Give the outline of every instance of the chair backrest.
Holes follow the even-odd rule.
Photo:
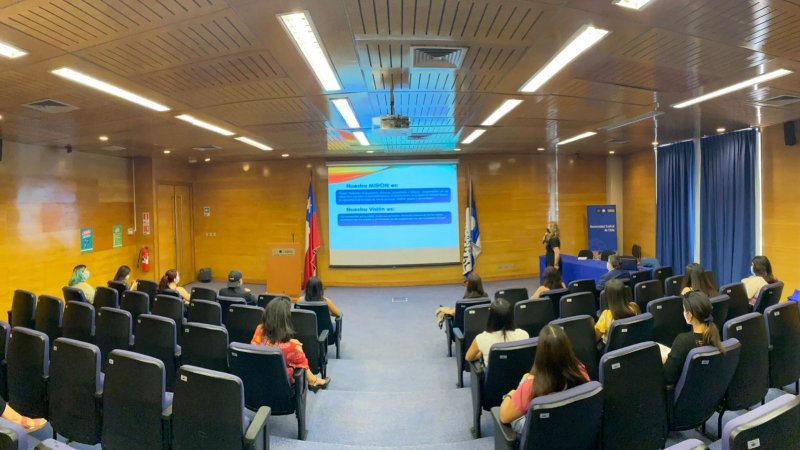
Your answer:
[[[159,286],[157,282],[149,280],[137,280],[137,290],[144,293],[148,296],[148,300],[153,300],[158,293]]]
[[[672,266],[661,266],[653,269],[652,278],[657,280],[661,283],[662,287],[665,286],[665,281],[670,277],[674,275]]]
[[[232,304],[228,309],[225,325],[228,331],[230,340],[232,342],[250,343],[254,334],[255,330],[261,321],[264,313],[264,309],[260,307],[240,304]]]
[[[464,351],[469,348],[476,336],[482,332],[485,331],[489,313],[489,305],[478,305],[466,309],[464,317],[464,327],[463,331],[464,339]]]
[[[117,289],[110,287],[105,287],[101,286],[96,288],[93,304],[96,310],[103,307],[119,308],[119,299],[122,294]],[[124,286],[126,284],[119,282],[112,282],[121,284]],[[127,288],[122,291],[124,293]]]
[[[651,270],[642,270],[640,271],[635,268],[630,271],[631,272],[630,276],[631,282],[634,286],[638,283],[652,280],[651,275]],[[662,288],[663,291],[663,283],[659,283]]]
[[[472,298],[468,299],[463,299],[456,301],[455,306],[455,313],[453,321],[453,327],[463,330],[464,326],[463,316],[464,318],[464,312],[468,307],[480,305],[487,305],[491,303],[491,300],[488,298]]]
[[[589,377],[593,380],[598,380],[598,359],[597,342],[594,327],[594,319],[590,316],[586,315],[554,320],[550,324],[561,326],[569,338],[574,352],[579,360],[583,363]]]
[[[252,410],[256,410],[262,406],[268,406],[273,410],[272,414],[287,414],[294,413],[295,406],[294,399],[295,390],[290,383],[285,362],[281,350],[276,347],[269,347],[238,343],[231,343],[229,347],[230,372],[242,379],[245,391],[245,405]]]
[[[65,301],[69,301],[88,302],[83,291],[77,288],[68,286],[63,286],[62,291],[63,297]]]
[[[675,275],[667,278],[664,282],[664,296],[681,296],[682,284],[684,276],[682,275]]]
[[[668,427],[664,373],[659,346],[650,340],[607,353],[601,358],[599,379],[603,386],[604,393],[603,450],[613,449],[660,448],[664,443]]]
[[[191,300],[187,308],[187,322],[202,323],[213,325],[222,325],[221,316],[221,305],[215,301],[199,300]]]
[[[295,304],[295,308],[304,310],[313,311],[316,315],[318,331],[328,330],[329,334],[329,343],[331,342],[330,337],[334,335],[335,330],[333,328],[329,309],[326,302],[314,301],[310,302],[306,301],[300,301]]]
[[[118,309],[103,307],[97,315],[97,319],[95,333],[95,342],[102,352],[103,362],[103,372],[107,368],[108,356],[113,350],[117,349],[128,350],[131,344],[132,332],[132,315],[127,311]]]
[[[585,292],[591,293],[595,298],[597,295],[596,283],[594,279],[580,279],[569,282],[567,287],[572,294],[576,293]]]
[[[150,314],[170,318],[175,322],[177,329],[177,342],[180,346],[182,339],[182,333],[180,328],[184,321],[185,313],[184,303],[180,297],[160,294],[154,298]]]
[[[49,373],[49,340],[46,334],[38,331],[22,327],[13,327],[11,334],[7,357],[8,384],[9,396],[8,401],[21,415],[31,417],[43,417],[47,416],[46,395],[46,378]]]
[[[720,288],[719,293],[726,295],[730,298],[726,321],[750,313],[750,307],[746,289],[743,283],[733,283],[725,285]]]
[[[225,327],[198,323],[189,322],[182,325],[181,363],[224,372],[228,372],[228,348],[229,342],[228,333]]]
[[[503,298],[513,305],[520,301],[527,300],[529,296],[527,288],[521,287],[523,288],[511,288],[499,290],[495,292],[495,299],[499,298]]]
[[[117,299],[121,298],[124,292],[128,290],[129,286],[124,282],[120,281],[111,280],[107,282],[107,286],[117,292]],[[95,296],[95,302],[97,295],[97,290]],[[108,305],[103,305],[106,306]]]
[[[540,294],[540,298],[549,298],[553,309],[553,313],[556,318],[559,314],[559,309],[561,298],[565,296],[570,294],[570,290],[565,288],[563,289],[553,289],[545,291]]]
[[[222,323],[226,325],[227,315],[231,306],[236,305],[246,305],[246,301],[243,299],[238,297],[234,297],[218,296],[217,299],[220,305],[221,309],[221,315]]]
[[[145,292],[139,291],[128,291],[123,294],[121,301],[120,308],[130,313],[133,320],[133,333],[136,334],[137,321],[136,320],[139,315],[144,314],[149,314],[150,308],[150,297]]]
[[[162,412],[168,405],[165,389],[165,373],[163,363],[158,359],[137,353],[118,349],[112,351],[106,358],[108,362],[104,383],[102,437],[103,447],[111,449],[145,448],[156,449],[164,448],[164,434],[162,430]]]
[[[722,429],[721,450],[748,450],[756,448],[771,449],[787,449],[796,448],[800,439],[800,397],[789,394],[785,394],[767,403],[731,420]]]
[[[482,407],[487,410],[501,404],[503,396],[517,387],[523,375],[531,370],[535,356],[538,338],[531,338],[517,341],[498,343],[491,346],[488,358],[489,363],[485,371],[481,403]]]
[[[611,323],[605,349],[606,353],[635,344],[652,340],[653,320],[653,316],[649,313],[643,313],[636,316],[623,319],[615,320]]]
[[[560,300],[559,315],[560,318],[564,318],[582,315],[594,316],[596,309],[596,305],[594,293],[582,292],[579,293],[574,293],[563,296]]]
[[[591,381],[561,392],[534,398],[526,415],[526,423],[521,437],[520,450],[540,450],[556,448],[571,449],[598,449],[602,419],[603,397],[601,384],[595,381]]]
[[[96,444],[100,442],[101,422],[99,404],[96,394],[102,391],[101,366],[101,353],[99,348],[92,344],[67,338],[57,338],[53,345],[48,389],[49,403],[49,421],[55,431],[66,438],[86,444]]]
[[[179,372],[179,380],[176,384],[173,403],[172,436],[172,446],[173,450],[215,449],[242,449],[245,430],[244,413],[244,392],[242,380],[237,376],[190,365],[183,365]]]
[[[88,303],[70,301],[67,303],[63,318],[61,335],[66,338],[86,342],[92,342],[95,332],[95,309],[93,305]]]
[[[794,382],[800,378],[800,335],[800,310],[795,302],[791,301],[768,307],[764,313],[771,349],[769,355],[770,387],[780,388]]]
[[[172,391],[177,368],[176,363],[176,357],[179,353],[177,343],[177,330],[175,322],[170,318],[148,314],[143,314],[136,318],[138,334],[135,338],[134,347],[135,352],[154,357],[162,361],[165,370],[166,382],[166,390]]]
[[[714,346],[703,346],[692,349],[687,355],[680,378],[675,385],[670,426],[671,430],[682,430],[696,428],[705,422],[716,410],[721,401],[734,374],[738,362],[741,345],[736,339],[731,339],[721,342],[726,353],[722,353]]]
[[[739,410],[748,408],[760,402],[766,395],[769,388],[769,341],[764,318],[760,313],[749,313],[726,322],[722,332],[724,340],[733,338],[737,339],[741,346],[738,364],[728,387],[724,402],[725,410]]]
[[[200,299],[198,300],[216,301],[218,296],[216,291],[209,288],[196,286],[191,288],[190,296],[190,300],[193,300]]]
[[[271,301],[276,298],[284,298],[289,301],[291,301],[291,298],[285,294],[275,293],[267,293],[258,295],[257,300],[257,306],[262,308],[266,308],[267,304]]]
[[[540,298],[533,300],[527,300],[519,302],[514,306],[514,321],[517,328],[525,329],[529,336],[538,336],[542,328],[557,317],[553,311],[551,298]],[[484,319],[484,328],[486,323]],[[487,318],[488,316],[488,308],[487,310]]]
[[[650,301],[647,306],[647,312],[653,316],[653,340],[668,347],[672,346],[676,337],[680,334],[688,330],[683,313],[683,301],[681,297],[677,296],[670,296]]]
[[[33,292],[22,290],[15,290],[13,296],[10,323],[11,328],[19,326],[30,328],[34,328],[35,322],[36,296]]]
[[[718,329],[721,333],[727,320],[728,310],[730,306],[730,299],[726,294],[715,296],[710,298],[710,302],[712,303],[712,314],[713,320]]]
[[[754,306],[753,311],[762,314],[769,307],[779,303],[784,287],[784,283],[780,281],[765,285],[760,291],[756,299]]]
[[[593,257],[593,254],[591,250],[587,249],[583,249],[578,252],[578,257],[580,258],[584,257],[590,259],[594,258]]]
[[[35,330],[43,332],[48,335],[48,337],[51,343],[61,335],[61,331],[64,311],[64,302],[59,298],[47,295],[40,295],[38,300],[36,309]]]
[[[634,298],[641,311],[647,311],[647,305],[650,301],[664,297],[664,293],[662,285],[660,284],[658,280],[650,280],[639,282],[634,284]]]
[[[317,327],[317,321],[315,313],[311,311],[293,309],[291,312],[291,317],[295,338],[301,342],[303,346],[303,350],[308,360],[310,370],[314,373],[319,373],[321,369],[320,364],[320,347],[318,341],[319,333]]]

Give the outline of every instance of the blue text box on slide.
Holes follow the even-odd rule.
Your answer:
[[[452,221],[451,213],[446,211],[438,211],[436,212],[420,212],[398,213],[367,213],[339,214],[337,219],[339,226],[393,226],[416,225],[450,224]]]
[[[451,190],[448,188],[412,188],[410,189],[352,189],[338,190],[336,193],[336,203],[340,205],[357,205],[390,204],[433,203],[446,203],[451,201]]]

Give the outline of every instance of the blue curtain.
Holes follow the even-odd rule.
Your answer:
[[[738,281],[749,274],[749,266],[755,251],[755,165],[757,133],[755,129],[750,129],[701,139],[701,156],[702,160],[701,181],[701,236],[700,240],[701,248],[700,261],[707,270],[713,270],[720,285]]]
[[[685,266],[693,260],[694,224],[694,141],[686,141],[658,148],[656,161],[657,183],[656,195],[657,207],[656,242],[656,256],[662,265],[671,266],[676,274],[682,273]]]

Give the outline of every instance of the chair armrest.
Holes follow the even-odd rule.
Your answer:
[[[306,373],[305,369],[300,368],[294,369],[293,376],[295,384],[295,389],[300,389],[296,392],[304,397],[307,390],[307,386]]]
[[[341,314],[337,317],[335,317],[336,329],[336,337],[338,341],[341,341],[342,335],[342,325],[343,313],[339,313]]]
[[[164,437],[165,441],[171,444],[172,440],[172,426],[172,416],[173,406],[171,403],[167,408],[163,410],[161,416],[162,434]]]
[[[327,342],[328,338],[329,330],[324,330],[319,334],[318,338],[318,342],[327,346]]]
[[[499,415],[499,407],[493,407],[491,410],[495,432],[495,450],[512,450],[517,448],[518,442],[518,437],[516,433],[510,425],[503,424],[500,420]]]
[[[675,385],[666,385],[665,388],[666,393],[667,413],[667,419],[668,425],[670,428],[673,421],[674,398],[675,392]]]
[[[259,449],[257,442],[261,439],[265,444],[260,448],[269,449],[269,419],[271,415],[271,410],[268,406],[263,406],[258,409],[245,434],[244,440],[247,449]]]
[[[456,327],[454,328],[453,329],[453,334],[456,340],[464,340],[464,335],[461,329]]]
[[[470,374],[470,389],[473,411],[480,411],[482,406],[483,385],[485,378],[485,366],[483,365],[482,358],[477,360],[468,362]]]

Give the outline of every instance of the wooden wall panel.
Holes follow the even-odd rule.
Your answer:
[[[651,148],[626,155],[623,159],[623,201],[624,205],[623,220],[624,224],[623,233],[623,248],[626,254],[630,254],[630,250],[635,243],[641,245],[643,256],[655,257],[656,251],[655,246],[656,224],[655,159],[655,155]]]
[[[588,238],[586,210],[587,205],[606,204],[606,157],[594,157],[560,156],[558,163],[558,213],[561,236],[562,252],[575,255],[582,249],[588,248]]]

